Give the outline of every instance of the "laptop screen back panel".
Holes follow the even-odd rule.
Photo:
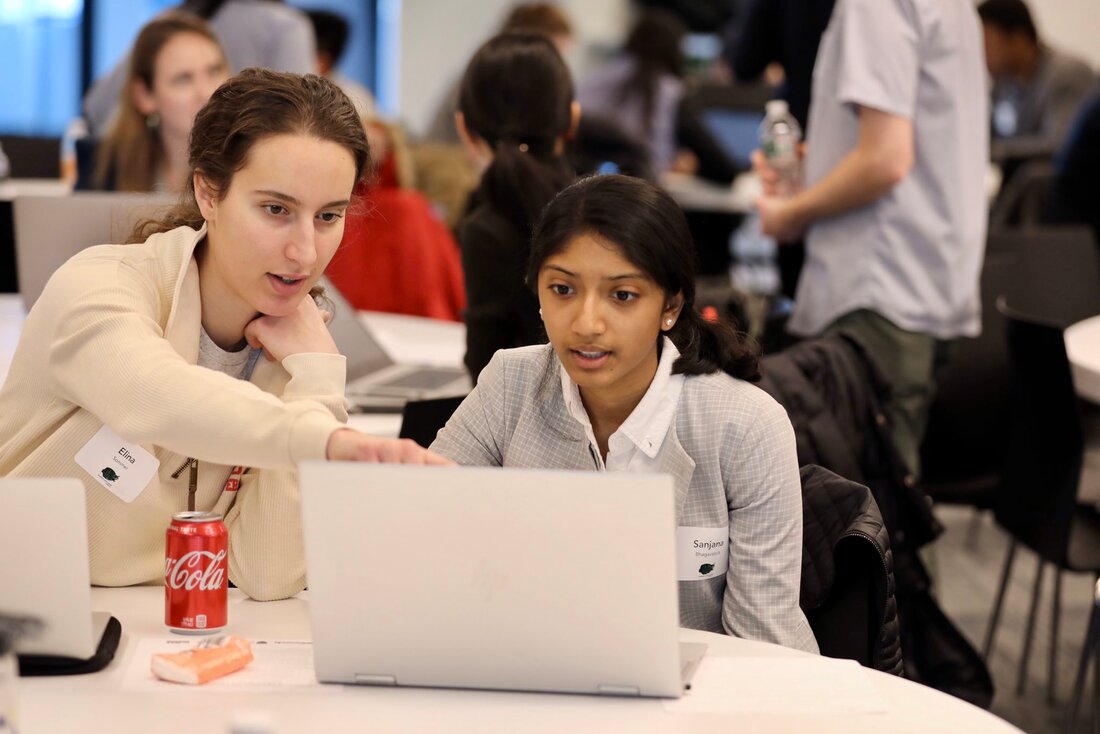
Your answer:
[[[490,469],[418,467],[310,462],[301,467],[303,514],[318,678],[323,681],[388,683],[404,685],[675,696],[681,694],[672,489],[669,477]]]
[[[46,624],[42,634],[22,640],[16,647],[19,653],[88,658],[95,653],[92,624],[85,490],[78,479],[0,479],[0,556],[6,560],[0,566],[0,587],[3,591],[0,612],[38,617]]]

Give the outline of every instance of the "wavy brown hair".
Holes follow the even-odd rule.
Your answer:
[[[197,35],[207,39],[217,47],[225,61],[224,51],[209,25],[204,20],[188,13],[170,12],[148,23],[138,35],[131,53],[129,71],[120,95],[117,118],[98,149],[94,180],[100,188],[106,187],[110,176],[114,175],[114,188],[120,191],[152,191],[164,156],[160,133],[146,124],[146,116],[139,111],[134,100],[134,84],[141,81],[150,92],[154,86],[156,60],[164,46],[175,36],[186,33]]]
[[[192,129],[189,148],[189,162],[192,173],[200,172],[220,199],[224,197],[236,172],[246,166],[251,148],[260,140],[279,134],[300,134],[335,143],[351,153],[355,162],[357,184],[362,180],[370,162],[370,152],[364,128],[352,103],[341,90],[325,78],[311,74],[305,76],[253,68],[247,69],[220,86],[198,114]],[[128,242],[142,242],[153,234],[184,226],[198,230],[205,223],[195,197],[194,178],[191,174],[177,205],[163,217],[138,223]]]

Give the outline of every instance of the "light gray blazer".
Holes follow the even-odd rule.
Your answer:
[[[775,643],[817,653],[817,644],[799,604],[802,538],[802,502],[794,434],[784,409],[762,390],[722,373],[687,377],[672,425],[656,459],[661,472],[674,477],[678,524],[688,527],[729,527],[729,568],[724,577],[679,582],[680,615],[682,626]],[[558,360],[549,344],[498,351],[479,378],[478,384],[441,431],[430,449],[460,464],[593,471],[597,468],[583,427],[567,413],[562,394]]]

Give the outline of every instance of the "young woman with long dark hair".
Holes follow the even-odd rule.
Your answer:
[[[483,168],[482,180],[458,228],[467,292],[467,342],[466,365],[475,380],[496,350],[543,342],[545,338],[537,315],[538,305],[523,283],[531,229],[538,214],[551,198],[574,178],[565,156],[564,143],[576,128],[579,114],[568,69],[551,41],[539,33],[509,32],[491,39],[474,54],[462,80],[456,124],[463,141],[474,160]]]
[[[802,538],[802,500],[793,429],[782,407],[748,381],[758,378],[757,349],[747,338],[720,324],[706,322],[695,309],[694,251],[686,220],[672,198],[650,183],[622,176],[598,176],[579,181],[559,193],[547,207],[534,230],[527,280],[537,294],[550,344],[498,351],[473,391],[432,443],[432,450],[460,464],[670,474],[675,482],[677,511],[681,625],[817,651],[817,644],[799,605]]]

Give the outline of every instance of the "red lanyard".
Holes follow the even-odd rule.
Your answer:
[[[248,469],[242,466],[234,466],[227,480],[223,489],[223,492],[234,492],[238,490],[243,473]]]

